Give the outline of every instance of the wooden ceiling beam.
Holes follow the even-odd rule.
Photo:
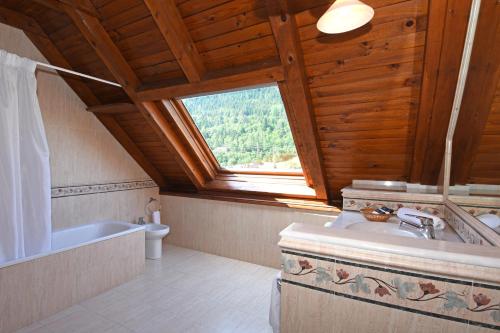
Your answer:
[[[72,69],[70,65],[65,58],[59,51],[35,19],[31,17],[15,11],[0,6],[0,22],[14,27],[24,31],[27,36],[47,60],[53,65],[69,69]],[[83,81],[77,77],[65,75],[64,73],[60,73],[63,78],[74,91],[78,94],[85,104],[92,106],[100,104],[99,100]]]
[[[446,135],[451,112],[465,38],[471,4],[471,0],[449,0],[445,1],[429,1],[429,17],[427,31],[423,75],[420,102],[410,176],[410,182],[435,185],[438,181],[444,156]]]
[[[328,200],[328,193],[325,179],[325,175],[313,111],[312,101],[308,84],[296,21],[289,8],[286,0],[266,0],[266,4],[270,22],[283,67],[285,76],[284,81],[279,85],[285,104],[292,132],[306,180],[314,189],[318,199]]]
[[[54,65],[72,70],[72,68],[68,62],[34,19],[23,14],[0,7],[0,22],[10,25],[23,30],[28,37],[47,60]],[[115,119],[108,115],[96,115],[99,120],[134,159],[156,183],[159,187],[166,187],[167,185],[164,178],[160,173],[145,157],[139,149],[117,123]],[[87,85],[77,77],[64,75],[62,77],[66,82],[77,94],[82,100],[91,109],[103,108],[98,99]],[[8,20],[2,19],[9,16]]]
[[[142,102],[138,100],[135,91],[139,85],[140,81],[117,47],[112,40],[105,29],[97,18],[93,17],[70,6],[65,6],[66,11],[85,38],[94,49],[99,57],[121,85],[130,98],[135,104],[145,119],[155,131],[163,142],[186,173],[195,186],[199,189],[203,187],[206,181],[206,176],[203,170],[199,167],[199,163],[191,156],[182,139],[177,133],[174,127],[165,118],[161,111],[155,103],[151,102]]]
[[[209,149],[196,126],[187,111],[181,103],[175,100],[162,100],[162,104],[166,112],[171,120],[182,133],[182,134],[192,149],[194,154],[198,155],[198,160],[202,163],[204,167],[210,174],[210,178],[214,179],[217,175],[218,171],[218,164]]]
[[[95,114],[117,114],[134,113],[139,112],[139,111],[135,104],[129,103],[115,103],[111,104],[108,104],[100,105],[89,107],[86,110]]]
[[[419,109],[417,120],[414,149],[412,155],[412,160],[410,174],[410,182],[414,182],[419,183],[422,178],[422,174],[424,163],[423,159],[426,153],[428,140],[430,123],[432,118],[432,111],[439,73],[439,69],[444,33],[444,22],[446,21],[447,9],[447,1],[429,1],[429,6],[428,10],[429,14],[427,29],[423,72],[422,77],[422,84]]]
[[[64,56],[47,36],[41,36],[37,34],[33,34],[29,32],[25,32],[28,37],[41,53],[48,60],[50,64],[71,70],[73,69]],[[62,72],[58,72],[59,74],[87,106],[95,106],[101,104],[98,98],[82,79],[78,77]],[[39,70],[47,70],[43,68]]]
[[[237,69],[231,73],[224,72],[223,75],[212,77],[200,82],[190,83],[150,89],[143,87],[137,92],[137,98],[141,101],[150,101],[184,97],[216,92],[233,90],[243,88],[255,87],[278,82],[284,80],[285,76],[283,66],[279,65],[272,65],[268,67],[247,69],[245,66],[243,70]]]
[[[33,0],[42,5],[57,11],[61,12],[65,12],[65,6],[70,6],[83,12],[88,13],[86,14],[96,17],[100,17],[97,11],[89,0]]]
[[[468,182],[473,163],[481,142],[483,132],[486,126],[500,75],[500,5],[492,1],[484,1],[482,4],[472,52],[470,65],[461,108],[453,140],[452,166],[451,173],[451,184],[464,184]]]
[[[127,93],[134,95],[134,90],[141,82],[120,52],[98,19],[74,8],[70,6],[64,5],[66,12],[84,37],[94,49],[102,61]],[[133,96],[130,96],[133,101]]]
[[[204,64],[200,55],[178,10],[174,0],[144,0],[165,40],[170,49],[178,62],[189,82],[198,82],[202,80],[206,71]]]
[[[44,31],[34,19],[30,17],[16,11],[7,8],[0,5],[0,22],[5,24],[22,30],[26,33],[36,34],[43,37],[47,37]]]

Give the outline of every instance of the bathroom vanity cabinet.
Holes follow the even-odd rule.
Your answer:
[[[294,224],[282,231],[280,244],[283,258],[281,293],[281,323],[282,333],[309,332],[493,332],[500,330],[500,253],[496,247],[435,240],[405,238],[397,236],[363,233],[342,229],[325,228]]]

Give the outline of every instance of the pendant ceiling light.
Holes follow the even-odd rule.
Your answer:
[[[320,18],[317,23],[317,28],[322,32],[329,34],[334,34],[341,33],[353,30],[362,26],[369,22],[373,18],[374,14],[373,8],[358,0],[336,0],[324,14]]]

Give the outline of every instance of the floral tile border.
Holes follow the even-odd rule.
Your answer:
[[[476,217],[483,214],[489,214],[500,215],[500,210],[499,208],[491,207],[485,207],[471,206],[459,205],[461,208],[471,215],[475,217]]]
[[[143,180],[139,181],[130,181],[115,183],[99,184],[85,185],[81,185],[58,187],[53,187],[51,190],[51,198],[59,198],[73,196],[88,195],[100,193],[104,193],[122,191],[134,190],[146,188],[150,188],[157,187],[156,183],[152,180]]]
[[[328,293],[339,296],[419,314],[472,325],[500,330],[500,286],[475,283],[471,281],[466,281],[447,278],[362,264],[289,251],[282,251],[283,260],[282,275],[282,283],[288,283]]]
[[[491,246],[492,244],[478,232],[473,228],[463,219],[452,211],[448,209],[445,209],[445,219],[450,226],[451,226],[464,242],[471,244],[484,245]]]
[[[360,209],[368,207],[378,207],[385,206],[394,210],[398,210],[400,208],[410,208],[420,210],[437,216],[443,218],[444,216],[443,205],[426,203],[413,202],[401,201],[402,202],[395,201],[391,201],[368,199],[347,198],[343,198],[343,210],[356,211],[360,211]]]

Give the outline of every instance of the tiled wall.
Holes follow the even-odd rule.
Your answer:
[[[52,187],[71,187],[79,185],[109,184],[150,179],[121,146],[91,113],[87,112],[83,103],[65,82],[55,74],[39,71],[37,75],[39,100],[50,150]],[[88,193],[84,195],[54,198],[52,202],[53,227],[58,228],[76,225],[99,219],[117,219],[131,221],[144,214],[144,207],[151,196],[159,199],[158,188],[144,188],[96,194]],[[21,30],[0,24],[0,49],[39,61],[46,61]]]
[[[424,212],[438,216],[442,218],[444,217],[443,208],[442,204],[415,202],[403,201],[385,200],[371,199],[349,198],[343,197],[343,210],[355,211],[359,211],[364,208],[369,207],[380,207],[385,206],[392,209],[396,211],[400,208],[408,208],[420,210]]]
[[[335,219],[335,215],[330,215],[324,212],[313,212],[282,207],[277,207],[192,198],[176,196],[161,196],[162,216],[162,223],[170,225],[170,234],[164,239],[168,243],[267,266],[280,268],[280,250],[277,244],[280,238],[278,233],[292,223],[296,222],[317,225],[323,225],[327,222]]]
[[[302,332],[296,326],[300,321],[309,324],[308,332],[324,332],[326,328],[334,331],[409,332],[492,332],[500,329],[500,285],[440,276],[430,275],[337,259],[320,257],[309,254],[283,251],[283,261],[282,290],[286,311],[282,311],[286,316],[282,321],[287,332]],[[329,314],[325,322],[309,317],[301,307],[301,303],[308,299],[308,295],[315,298],[316,308]],[[290,299],[288,293],[298,287],[297,299]],[[347,320],[348,313],[356,313],[357,321]],[[324,299],[323,304],[319,304],[319,297]],[[319,312],[316,316],[322,317]]]
[[[89,221],[110,220],[117,220],[131,222],[135,222],[140,217],[145,216],[144,209],[148,199],[158,197],[158,189],[156,186],[149,188],[140,188],[132,190],[108,192],[77,196],[70,196],[55,198],[52,199],[52,223],[54,228],[60,228],[88,223]]]

